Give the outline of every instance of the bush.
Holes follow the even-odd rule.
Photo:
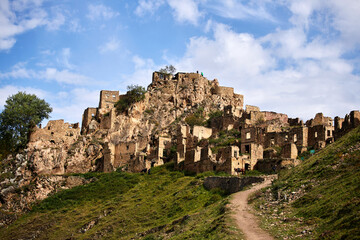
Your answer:
[[[204,108],[203,107],[199,107],[195,112],[189,115],[185,118],[185,122],[190,126],[192,127],[196,125],[197,126],[203,126],[205,123],[205,119],[203,115]]]
[[[115,105],[116,108],[118,112],[124,112],[133,104],[137,102],[141,101],[145,99],[145,95],[146,91],[144,87],[137,85],[131,85],[127,87],[128,91],[127,91],[126,95],[122,96],[119,100]]]

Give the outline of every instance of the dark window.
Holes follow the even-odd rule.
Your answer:
[[[250,153],[250,145],[245,145],[245,153]]]

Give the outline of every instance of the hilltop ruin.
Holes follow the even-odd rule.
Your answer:
[[[50,121],[45,128],[35,129],[30,139],[29,152],[36,153],[32,155],[39,173],[60,174],[71,172],[101,171],[108,172],[119,168],[135,172],[163,164],[169,161],[175,161],[177,168],[193,172],[222,171],[235,175],[241,171],[255,169],[269,171],[284,167],[297,165],[301,161],[298,155],[312,149],[320,149],[331,143],[353,128],[360,125],[360,111],[353,111],[344,118],[335,117],[335,121],[319,112],[313,119],[304,122],[297,118],[289,118],[286,114],[264,111],[255,106],[246,105],[244,110],[244,96],[235,93],[233,88],[220,86],[217,79],[209,80],[197,73],[178,73],[174,75],[154,72],[152,78],[152,83],[148,86],[144,101],[134,103],[126,112],[118,113],[114,104],[125,96],[116,91],[101,90],[99,107],[84,109],[81,130],[77,124],[70,125],[59,121]]]

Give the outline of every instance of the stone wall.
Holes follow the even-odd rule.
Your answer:
[[[202,126],[194,126],[193,129],[193,136],[197,137],[199,141],[202,139],[208,139],[212,134],[212,130],[211,128],[207,128]]]
[[[254,167],[254,169],[259,171],[269,173],[276,172],[282,169],[287,168],[293,167],[299,165],[301,162],[301,160],[297,159],[292,159],[276,158],[273,158],[269,159],[259,159]]]
[[[246,112],[249,113],[253,111],[258,112],[260,112],[260,108],[256,106],[248,105],[246,105]]]
[[[119,100],[119,91],[113,91],[105,90],[101,90],[100,93],[99,110],[100,114],[104,114],[108,112],[113,108],[115,103]]]
[[[88,133],[88,127],[91,121],[96,118],[96,117],[98,113],[98,108],[86,108],[83,114],[82,121],[81,130],[81,134],[83,135]]]
[[[80,134],[80,130],[78,122],[74,124],[66,123],[62,119],[60,120],[50,120],[44,128],[34,128],[30,135],[29,141],[31,142],[42,141],[50,141],[56,143],[61,143],[65,142],[74,141]]]
[[[220,96],[224,96],[233,97],[234,95],[234,88],[230,87],[215,86],[213,90],[213,94],[219,95]]]
[[[335,126],[334,132],[334,136],[335,140],[339,139],[340,138],[352,129],[356,128],[356,127],[360,126],[360,112],[358,111],[351,111],[350,114],[346,114],[345,117],[346,118],[335,117],[335,121],[334,128]]]
[[[309,127],[317,126],[318,125],[333,126],[333,121],[331,117],[326,117],[322,114],[324,113],[317,113],[314,118],[315,119],[311,119],[307,121],[306,122],[306,126]]]
[[[294,143],[291,143],[284,145],[282,148],[281,156],[284,158],[296,159],[298,155],[298,152],[297,147]]]
[[[227,194],[231,194],[240,191],[245,187],[251,184],[256,183],[263,182],[264,180],[263,178],[259,177],[245,177],[241,178],[235,177],[218,177],[214,176],[212,177],[208,177],[204,180],[204,184],[203,184],[206,189],[209,190],[217,188],[224,190]]]
[[[275,119],[279,119],[279,121],[283,124],[288,124],[288,116],[285,114],[272,112],[266,111],[265,111],[261,113],[265,114],[264,115],[264,120],[267,121],[273,120]]]

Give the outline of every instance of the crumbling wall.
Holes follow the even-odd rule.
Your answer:
[[[256,112],[260,112],[260,108],[256,106],[248,105],[246,105],[246,112],[249,113],[253,111]]]
[[[266,111],[262,112],[264,115],[264,120],[267,121],[273,120],[275,119],[279,119],[279,120],[282,124],[287,125],[288,123],[288,116],[285,114],[272,112]]]
[[[298,155],[298,152],[297,147],[294,143],[290,143],[285,145],[282,147],[281,157],[285,158],[296,159]]]
[[[79,124],[77,123],[73,124],[67,123],[65,123],[63,119],[59,120],[50,120],[47,125],[43,128],[39,128],[35,127],[31,133],[30,136],[29,141],[31,142],[42,141],[52,141],[55,143],[60,143],[72,141],[76,139],[80,134]]]
[[[116,117],[116,110],[117,109],[113,108],[106,114],[101,116],[100,119],[100,129],[111,129],[114,125],[114,121]]]
[[[88,127],[90,123],[94,118],[95,120],[98,113],[98,109],[96,108],[86,108],[84,112],[82,118],[81,134],[84,135],[84,134],[88,134]]]
[[[324,113],[317,113],[314,119],[309,119],[311,120],[306,121],[306,125],[307,127],[311,127],[319,125],[329,126],[333,126],[333,121],[331,117],[326,117],[322,114]]]
[[[135,157],[135,156],[138,150],[138,143],[136,142],[121,142],[115,145],[115,153],[114,157],[113,166],[116,168],[129,164],[130,161],[136,158]]]
[[[220,96],[224,96],[233,97],[234,95],[234,88],[230,87],[216,86],[215,86],[213,90],[213,94],[219,95]]]
[[[199,142],[202,139],[208,139],[212,134],[212,130],[211,128],[207,128],[202,126],[194,126],[193,129],[193,136],[198,138]]]
[[[296,128],[291,128],[289,132],[289,137],[291,142],[296,144],[297,148],[298,146],[298,151],[301,152],[307,151],[308,141],[308,128],[306,127],[294,127]]]
[[[360,112],[358,111],[351,111],[350,114],[346,114],[345,117],[346,118],[335,117],[334,122],[335,120],[334,129],[334,136],[335,140],[339,139],[340,138],[352,129],[356,128],[356,127],[360,126]]]
[[[114,108],[115,103],[119,100],[119,91],[101,90],[100,92],[99,111],[100,114],[104,114],[108,112],[113,108]]]

